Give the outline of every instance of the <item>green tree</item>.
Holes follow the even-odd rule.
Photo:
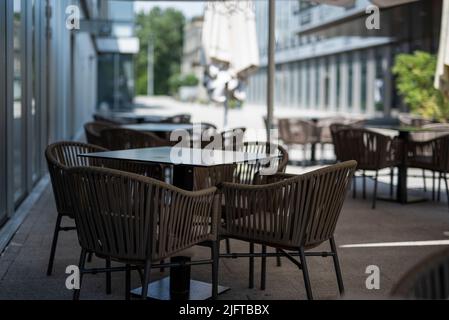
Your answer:
[[[396,56],[393,72],[397,77],[396,86],[405,103],[409,106],[411,112],[425,117],[444,121],[449,118],[449,102],[440,91],[434,88],[434,79],[437,61],[436,56],[426,52],[421,51],[417,51],[412,54],[400,54]]]
[[[154,49],[154,93],[158,95],[170,94],[169,78],[174,74],[179,73],[182,55],[183,39],[183,31],[185,20],[184,15],[178,10],[171,8],[163,10],[158,7],[154,7],[149,13],[139,12],[136,17],[136,34],[140,41],[140,51],[137,56],[135,65],[136,71],[136,88],[137,94],[147,94],[148,44],[151,38]]]

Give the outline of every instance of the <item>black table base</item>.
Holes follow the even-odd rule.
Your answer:
[[[212,284],[190,279],[191,271],[191,266],[184,263],[190,262],[190,257],[177,256],[170,259],[171,263],[181,263],[181,265],[172,267],[170,269],[170,276],[150,283],[148,288],[147,295],[147,299],[185,301],[186,300],[204,300],[212,298]],[[131,290],[130,294],[141,297],[142,287]],[[218,286],[218,295],[228,290],[228,287]]]

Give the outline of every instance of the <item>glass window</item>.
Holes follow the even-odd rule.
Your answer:
[[[348,109],[352,109],[353,103],[353,60],[352,53],[348,53],[347,60],[348,67],[347,65],[348,74],[347,95],[348,95],[347,99],[348,105]]]
[[[329,106],[330,102],[330,78],[329,61],[329,57],[326,57],[325,59],[325,63],[324,68],[325,66],[324,79],[324,103],[326,110]]]
[[[383,59],[383,53],[382,49],[377,49],[375,55],[376,59],[375,64],[376,62],[376,68],[375,85],[374,98],[376,111],[384,111],[384,103],[385,91],[384,82]]]
[[[35,183],[40,176],[40,140],[40,132],[39,119],[37,110],[36,99],[36,95],[38,91],[36,78],[38,73],[36,69],[38,65],[37,60],[38,56],[35,51],[36,45],[36,38],[37,34],[36,25],[36,15],[38,14],[36,11],[36,5],[35,0],[32,0],[31,3],[32,7],[31,28],[31,48],[29,48],[29,54],[31,54],[31,77],[30,98],[31,96],[30,104],[31,120],[30,125],[30,129],[33,134],[34,143],[31,143],[31,158],[32,182]]]
[[[25,126],[25,115],[23,111],[23,101],[22,97],[23,93],[22,46],[22,30],[23,22],[21,10],[21,0],[14,0],[13,5],[13,107],[13,171],[14,201],[17,202],[22,198],[25,192],[24,179],[24,168],[23,163],[24,159],[23,148],[23,142]]]
[[[341,72],[340,68],[341,56],[337,54],[335,62],[336,64],[336,110],[339,110],[340,108],[340,95],[341,81],[340,83]]]
[[[362,111],[366,111],[367,101],[367,55],[365,51],[363,51],[360,56],[361,70],[361,109]]]
[[[306,64],[305,69],[306,67],[306,78],[305,87],[306,103],[305,107],[308,108],[310,107],[311,88],[309,78],[310,80],[311,71],[310,73],[311,66],[309,61],[307,61]]]
[[[315,106],[319,106],[320,102],[320,96],[319,98],[320,88],[320,65],[319,60],[316,60],[315,63],[315,102]]]
[[[5,220],[6,216],[6,153],[6,95],[4,94],[6,85],[6,72],[0,72],[0,227]],[[6,70],[6,64],[5,56],[6,50],[6,39],[4,30],[6,26],[5,21],[6,21],[5,16],[6,9],[5,2],[0,2],[0,70]]]

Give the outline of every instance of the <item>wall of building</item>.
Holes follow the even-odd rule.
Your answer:
[[[368,30],[365,26],[367,0],[358,0],[353,7],[343,8],[326,5],[306,6],[298,0],[276,2],[276,73],[275,102],[276,106],[374,116],[391,114],[392,110],[402,107],[401,102],[395,93],[393,77],[391,71],[395,54],[420,50],[435,52],[437,48],[441,7],[441,0],[422,1],[381,11],[381,30]],[[256,17],[262,68],[250,79],[248,87],[248,103],[265,105],[267,50],[267,36],[268,10],[266,1],[256,2]]]
[[[59,140],[67,140],[74,139],[77,133],[81,132],[83,123],[89,120],[94,109],[96,100],[96,51],[92,37],[86,33],[77,33],[66,29],[66,8],[70,5],[77,5],[81,10],[82,16],[84,7],[79,0],[0,0],[0,228],[9,218],[14,217],[15,211],[26,198],[46,172],[46,163],[44,157],[44,150],[49,143]],[[85,1],[93,8],[98,8],[97,1]]]

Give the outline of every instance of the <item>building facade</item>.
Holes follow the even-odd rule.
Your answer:
[[[193,92],[188,88],[184,88],[184,95],[182,87],[180,94],[181,99],[186,98],[187,100],[192,97],[196,100],[203,101],[207,101],[208,97],[207,92],[203,84],[204,74],[204,65],[202,39],[203,17],[194,17],[185,23],[184,30],[183,55],[181,65],[181,74],[183,75],[194,74],[199,81]]]
[[[44,153],[45,147],[53,141],[76,139],[82,131],[83,124],[90,120],[97,102],[97,75],[98,47],[95,34],[71,28],[76,20],[87,21],[100,18],[107,18],[107,9],[108,1],[94,0],[1,0],[0,5],[0,232],[3,225],[7,229],[17,224],[22,206],[46,172]],[[132,2],[128,2],[127,6],[133,6]],[[0,247],[3,242],[0,235]]]
[[[340,113],[359,114],[373,116],[390,115],[403,107],[395,89],[394,78],[391,72],[395,55],[420,50],[436,53],[438,45],[442,0],[421,1],[380,10],[380,29],[369,30],[366,26],[366,22],[372,12],[366,13],[372,2],[366,0],[357,0],[354,5],[346,8],[324,5],[318,5],[299,0],[276,1],[276,61],[275,106]],[[266,79],[268,23],[268,3],[264,1],[255,1],[256,17],[261,59],[261,69],[249,80],[248,91],[248,103],[264,105],[266,100]]]

